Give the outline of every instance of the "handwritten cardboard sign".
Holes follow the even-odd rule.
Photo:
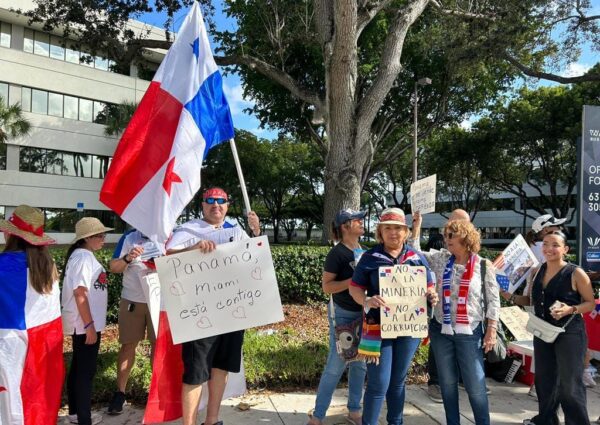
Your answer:
[[[504,307],[500,309],[500,319],[513,336],[516,341],[524,341],[533,340],[533,335],[525,329],[529,318],[527,313],[518,306],[511,306],[509,307]]]
[[[436,195],[436,174],[434,174],[411,184],[410,190],[411,196],[411,205],[412,211],[418,211],[422,214],[426,214],[435,211]]]
[[[148,273],[142,277],[142,287],[147,303],[154,331],[157,338],[158,336],[158,330],[160,313],[161,303],[161,291],[159,278],[157,273]]]
[[[215,251],[204,255],[198,250],[157,258],[155,261],[161,284],[162,299],[168,318],[175,344],[282,321],[284,317],[268,240],[266,236],[218,245]]]
[[[401,336],[408,336],[416,338],[426,337],[428,333],[427,314],[427,302],[426,293],[427,287],[426,270],[424,266],[397,265],[379,268],[379,281],[380,295],[385,299],[386,307],[380,309],[381,319],[381,338],[386,339],[391,339]]]

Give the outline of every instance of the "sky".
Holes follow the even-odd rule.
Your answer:
[[[235,127],[241,129],[249,131],[261,138],[274,139],[278,136],[276,129],[268,128],[260,128],[260,121],[250,113],[243,112],[254,105],[253,100],[244,97],[240,78],[234,74],[224,75],[224,90],[230,106]],[[580,75],[588,70],[599,61],[598,52],[593,50],[590,46],[584,46],[582,53],[578,60],[565,65],[564,69],[556,73],[565,76],[571,76]],[[235,30],[235,21],[221,13],[222,6],[220,1],[215,1],[216,16],[214,18],[218,29]],[[558,83],[545,80],[524,79],[522,78],[517,80],[513,87],[515,91],[524,86],[531,88],[557,85]],[[153,13],[140,16],[137,20],[162,28],[166,18],[165,14]],[[174,22],[174,30],[177,31],[182,23],[188,10],[182,10],[176,16]],[[474,115],[465,119],[460,125],[464,128],[470,128],[472,123],[478,119],[481,115]],[[590,15],[600,15],[600,0],[592,0],[592,8]],[[214,44],[211,38],[211,44],[214,50]]]

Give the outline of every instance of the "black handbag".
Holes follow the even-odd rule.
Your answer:
[[[486,361],[490,363],[496,363],[504,361],[507,356],[507,340],[501,321],[497,320],[497,337],[495,346],[486,355]],[[486,264],[487,262],[484,258],[481,263],[482,289],[484,304],[484,317],[487,316],[487,298],[485,286]],[[485,317],[482,322],[484,330],[484,336],[485,334]]]

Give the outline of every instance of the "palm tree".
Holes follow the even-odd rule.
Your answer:
[[[0,143],[5,143],[10,139],[11,139],[26,135],[29,133],[31,125],[23,116],[21,107],[19,103],[11,105],[6,105],[4,100],[0,95]]]
[[[121,104],[115,105],[108,105],[104,112],[106,115],[106,121],[105,134],[111,136],[117,135],[124,131],[137,108],[138,103],[126,101]]]

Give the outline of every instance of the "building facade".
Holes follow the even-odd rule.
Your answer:
[[[106,108],[125,102],[139,102],[149,85],[149,81],[138,77],[138,66],[132,65],[128,76],[112,72],[112,63],[101,56],[92,57],[74,47],[58,33],[50,34],[42,31],[40,27],[30,26],[27,19],[10,9],[30,9],[34,4],[29,0],[0,0],[0,96],[9,104],[21,103],[25,118],[32,124],[29,136],[10,140],[4,145],[0,145],[0,218],[9,217],[17,205],[27,204],[40,208],[46,213],[46,230],[61,243],[69,243],[73,238],[74,224],[83,214],[97,216],[108,226],[117,228],[117,232],[123,231],[123,222],[99,201],[99,191],[118,142],[118,138],[105,135]],[[144,64],[144,69],[156,69],[164,54],[154,52]],[[150,27],[150,37],[165,38],[161,29]],[[130,22],[132,28],[141,30],[149,28],[140,22]],[[117,235],[109,235],[109,242],[113,242]]]

